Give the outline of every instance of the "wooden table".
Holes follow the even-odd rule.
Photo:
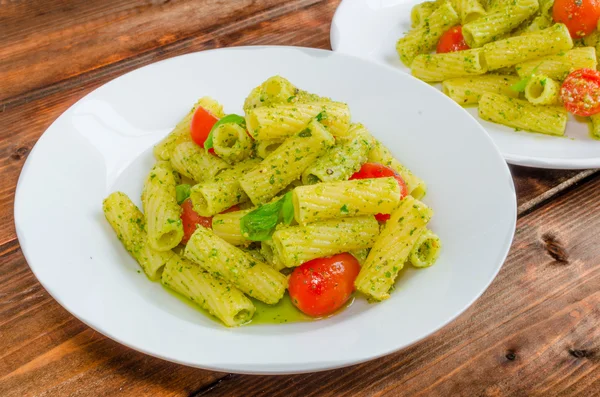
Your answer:
[[[128,349],[90,329],[59,306],[38,283],[28,267],[20,249],[13,223],[14,191],[21,168],[35,142],[55,118],[88,92],[125,72],[168,57],[217,47],[265,44],[291,45],[329,48],[329,24],[339,0],[237,0],[231,1],[107,0],[95,1],[77,0],[0,1],[0,291],[0,396],[50,395],[103,395],[284,396],[341,395],[504,396],[600,395],[600,173],[596,171],[553,171],[511,167],[518,195],[519,218],[513,247],[500,273],[486,293],[459,318],[429,338],[405,350],[371,362],[339,370],[295,376],[249,376],[211,372],[169,363]]]

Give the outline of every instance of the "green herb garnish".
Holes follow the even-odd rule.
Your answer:
[[[274,202],[263,205],[241,218],[240,223],[240,229],[244,237],[252,241],[262,241],[269,240],[276,227],[280,223],[290,224],[294,217],[294,208],[292,200],[292,192],[288,192],[280,199]]]
[[[223,124],[230,123],[234,123],[246,128],[245,118],[236,114],[229,114],[218,120],[213,126],[204,144],[204,148],[207,150],[213,148],[213,133],[216,128]]]
[[[181,184],[177,186],[176,187],[176,197],[177,203],[181,205],[190,195],[190,189],[191,189],[189,184]]]
[[[533,69],[530,75],[527,76],[522,79],[510,87],[513,91],[520,92],[524,92],[526,88],[527,85],[531,79],[537,72],[539,68],[541,65],[541,63]]]

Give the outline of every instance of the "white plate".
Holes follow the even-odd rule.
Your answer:
[[[336,51],[361,57],[392,66],[407,73],[411,72],[399,59],[395,49],[396,41],[410,29],[410,12],[412,7],[424,0],[343,0],[336,11],[331,26],[331,47]],[[512,164],[542,168],[571,169],[594,168],[600,167],[600,142],[590,137],[587,122],[578,120],[571,116],[567,128],[566,137],[555,137],[521,131],[480,119],[477,113],[477,108],[473,107],[466,110],[482,124],[499,148],[506,161]]]
[[[511,243],[516,217],[515,193],[509,170],[492,142],[477,123],[456,104],[427,85],[395,70],[352,57],[328,51],[287,47],[245,47],[194,53],[152,64],[115,79],[84,97],[57,119],[40,138],[24,166],[16,192],[15,219],[20,244],[33,272],[52,296],[71,313],[101,333],[139,351],[179,363],[221,371],[277,374],[324,370],[362,362],[403,348],[434,332],[465,310],[487,287],[501,267]],[[229,330],[168,294],[159,283],[149,282],[126,252],[102,215],[101,200],[112,191],[122,190],[138,203],[144,178],[153,163],[151,148],[170,130],[200,96],[209,95],[222,101],[227,112],[240,112],[245,97],[253,87],[275,73],[286,77],[302,88],[349,103],[354,120],[360,120],[404,162],[428,182],[430,192],[425,200],[436,212],[430,227],[440,235],[444,247],[439,261],[433,268],[405,272],[390,300],[371,306],[362,298],[340,314],[324,321],[275,325],[251,325]]]

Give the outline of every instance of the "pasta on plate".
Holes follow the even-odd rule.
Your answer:
[[[396,48],[400,60],[411,69],[412,75],[428,83],[441,83],[443,92],[461,106],[477,106],[480,118],[520,130],[564,137],[569,113],[588,119],[592,138],[600,139],[598,120],[600,116],[600,73],[597,69],[600,55],[600,4],[591,0],[437,0],[420,3],[413,7],[410,17],[412,29],[397,41]]]
[[[174,130],[154,147],[157,161],[144,180],[141,210],[122,192],[113,192],[103,202],[103,212],[125,248],[139,264],[149,280],[158,281],[200,307],[229,327],[250,323],[256,312],[257,301],[273,306],[289,295],[296,307],[314,317],[324,317],[341,308],[355,289],[371,301],[387,300],[400,270],[407,264],[420,268],[430,267],[437,259],[441,250],[440,238],[427,227],[434,212],[421,201],[426,192],[426,183],[401,163],[362,124],[351,122],[349,105],[300,90],[283,77],[274,76],[255,88],[244,101],[244,116],[224,113],[222,106],[212,98],[202,97]],[[302,291],[305,285],[296,281],[305,276],[315,277],[315,291]],[[479,97],[463,93],[471,101],[484,101]],[[497,82],[491,79],[486,84],[493,85]],[[422,10],[419,19],[428,11]]]

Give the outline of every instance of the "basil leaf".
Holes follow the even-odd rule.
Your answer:
[[[292,191],[286,193],[281,200],[283,200],[281,208],[281,213],[283,218],[283,222],[287,225],[290,225],[294,218],[294,208],[292,196]]]
[[[190,195],[190,185],[188,184],[181,184],[177,186],[176,187],[176,197],[177,203],[181,205]]]
[[[204,144],[204,148],[207,150],[213,148],[213,131],[218,127],[223,124],[230,123],[234,123],[239,125],[245,128],[246,126],[244,117],[240,116],[236,114],[229,114],[218,120],[213,126]]]
[[[245,237],[252,241],[263,241],[269,239],[280,219],[280,212],[283,201],[281,199],[275,202],[263,205],[241,218],[240,223],[240,228],[243,235]]]
[[[275,202],[263,205],[241,218],[240,223],[240,228],[243,236],[252,241],[262,241],[270,239],[278,223],[282,222],[289,225],[294,218],[294,209],[292,196],[292,192],[288,192],[280,199]]]

